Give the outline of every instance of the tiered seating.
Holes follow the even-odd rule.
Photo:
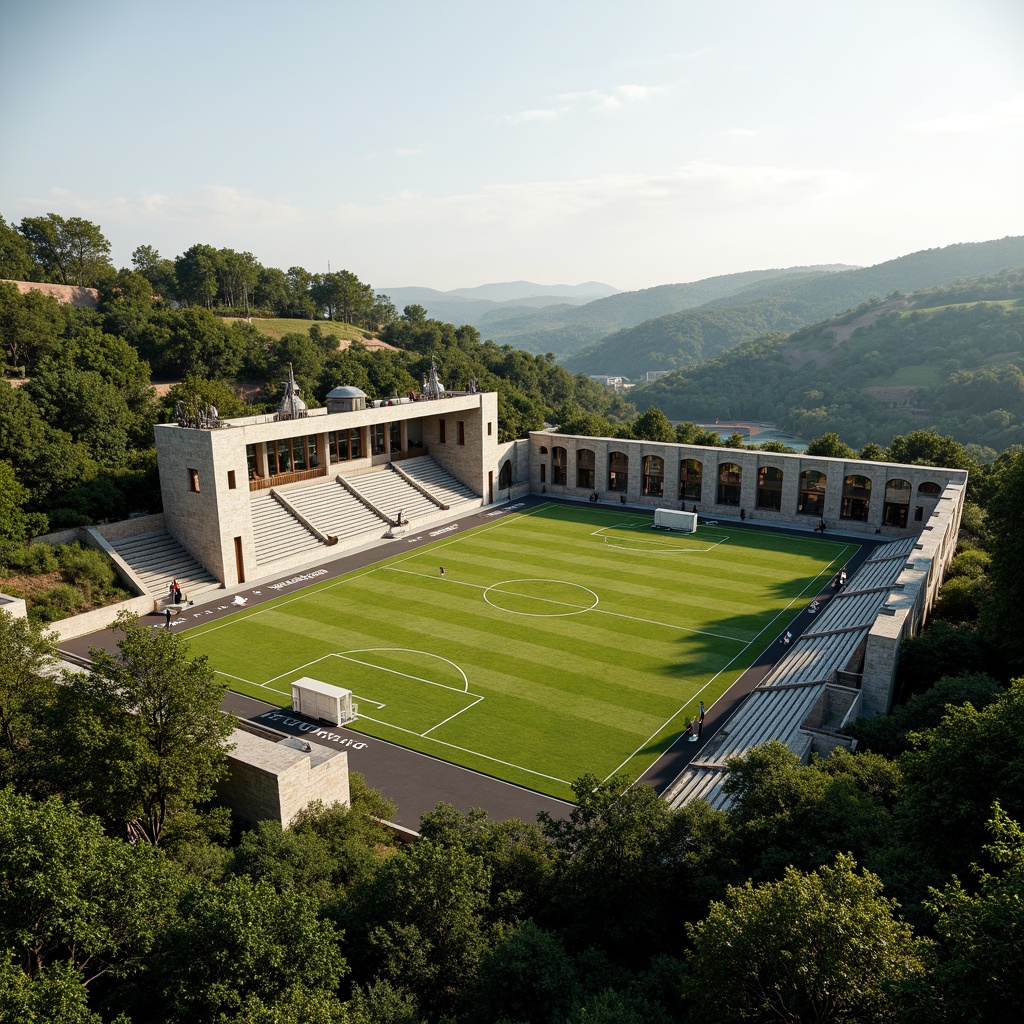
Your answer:
[[[414,522],[418,518],[436,514],[441,511],[440,507],[422,494],[397,473],[387,469],[347,477],[345,482],[385,515],[394,520],[401,511],[403,518]]]
[[[270,492],[259,492],[253,496],[251,503],[254,542],[258,564],[267,564],[287,555],[307,550],[311,551],[322,546],[321,541],[279,503]]]
[[[729,757],[740,756],[753,747],[773,739],[783,742],[802,759],[813,749],[815,731],[831,733],[842,728],[859,706],[860,691],[836,683],[837,675],[855,665],[863,643],[891,593],[901,587],[899,578],[915,547],[915,537],[877,547],[842,591],[835,593],[816,618],[811,629],[800,636],[785,655],[737,710],[732,718],[663,794],[674,808],[699,797],[719,809],[727,808],[732,800],[721,788],[727,775],[725,763]]]
[[[116,552],[130,567],[151,595],[161,597],[167,594],[169,584],[172,579],[177,579],[184,595],[193,601],[197,596],[219,587],[218,581],[173,538],[165,532],[159,531],[132,536],[109,542]]]
[[[396,467],[399,472],[407,475],[445,505],[455,507],[465,502],[472,501],[479,502],[479,496],[446,471],[430,455],[401,462]]]
[[[289,503],[323,534],[343,540],[365,533],[380,535],[385,527],[385,522],[334,480],[286,492],[284,496]]]

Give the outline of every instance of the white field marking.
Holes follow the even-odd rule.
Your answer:
[[[432,653],[416,649],[394,648],[372,648],[370,649],[356,649],[344,652],[334,652],[324,655],[304,664],[287,670],[269,679],[268,683],[273,682],[296,672],[301,671],[329,658],[335,657],[395,675],[459,692],[468,692],[468,677],[460,667],[448,659]],[[456,687],[416,676],[370,662],[348,657],[351,654],[382,652],[386,651],[408,653],[431,658],[446,662],[463,678],[464,685],[461,691]]]
[[[439,728],[448,722],[474,707],[485,698],[481,695],[471,704],[451,715],[447,718],[421,733],[421,737],[426,737],[435,729]]]
[[[606,781],[620,771],[659,735],[673,721],[703,692],[739,658],[787,611],[799,602],[803,606],[803,597],[810,588],[813,582],[825,574],[823,569],[810,583],[769,621],[754,637],[712,676],[672,715],[628,757],[602,781]],[[753,665],[752,660],[743,671],[747,671]],[[675,742],[666,749],[665,753],[674,746]],[[843,550],[849,549],[849,544]],[[834,559],[831,565],[839,559]]]
[[[352,695],[358,702],[374,704],[378,710],[384,709],[387,705],[378,701],[353,693]]]
[[[571,787],[570,783],[565,780],[509,762],[432,737],[426,737],[405,728],[360,715],[360,719],[364,719],[389,728],[428,740],[433,743],[474,756],[542,778]]]
[[[676,631],[709,636],[737,643],[745,643],[750,642],[734,637],[679,625],[667,623],[595,607],[587,610],[594,611],[598,613],[644,624],[657,626]],[[387,567],[395,571],[430,579],[436,578],[432,573],[417,573],[409,570]],[[451,581],[472,589],[485,590],[489,588],[481,584],[475,584],[462,581]],[[557,604],[561,603],[551,599],[535,598],[534,600]],[[536,613],[508,613],[513,614],[531,615]],[[538,615],[536,617],[558,617]],[[495,610],[507,611],[504,608]]]
[[[483,598],[488,605],[497,610],[512,614],[518,614],[531,617],[562,617],[582,613],[596,608],[600,599],[594,591],[582,585],[559,580],[540,578],[521,578],[502,581],[487,587],[483,592]],[[593,597],[593,603],[587,607],[574,605],[567,601],[559,601],[552,598],[537,597],[499,589],[520,582],[537,582],[550,583],[566,586],[575,587],[584,591]],[[491,602],[487,595],[493,590],[501,594],[573,609],[567,612],[554,612],[549,614],[522,612],[504,608]]]
[[[601,536],[607,546],[617,549],[633,552],[651,553],[658,555],[695,554],[711,552],[718,546],[726,542],[728,538],[724,537],[707,547],[703,548],[696,548],[674,547],[667,545],[654,545],[648,546],[641,544],[634,546],[622,543],[617,543],[607,536]]]

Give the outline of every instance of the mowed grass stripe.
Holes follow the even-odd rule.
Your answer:
[[[650,531],[647,519],[601,510],[546,508],[535,514],[507,518],[412,553],[406,552],[339,580],[327,581],[189,635],[195,646],[228,675],[270,685],[286,706],[291,679],[303,674],[364,683],[393,697],[376,722],[359,721],[358,729],[560,797],[572,796],[564,783],[589,770],[602,777],[626,762],[634,776],[648,766],[685,725],[680,711],[701,695],[708,706],[742,672],[785,619],[788,607],[816,585],[849,550],[843,545],[748,531],[700,531],[692,538]],[[429,700],[433,687],[406,677],[440,677],[451,684],[455,671],[437,658],[451,659],[469,678],[469,692],[484,699],[452,717],[452,700]],[[628,551],[605,543],[595,530],[611,528],[624,543],[632,536],[665,548]],[[325,656],[354,649],[386,675]],[[234,681],[231,687],[273,700],[272,690]],[[679,550],[679,542],[705,545],[724,536],[725,542],[707,551]],[[580,610],[593,601],[589,590],[598,596],[596,610]],[[619,528],[625,521],[638,524],[637,531]],[[398,707],[406,694],[416,707]]]

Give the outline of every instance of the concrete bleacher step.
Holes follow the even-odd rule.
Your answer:
[[[115,551],[130,567],[149,593],[159,598],[166,594],[171,580],[177,579],[182,591],[191,600],[220,586],[214,576],[166,532],[160,531],[121,539],[110,542]]]
[[[445,505],[455,507],[466,502],[479,501],[479,495],[445,470],[430,455],[404,461],[398,467],[399,471],[409,477]]]
[[[285,508],[269,493],[260,493],[252,498],[251,505],[254,544],[258,564],[267,564],[287,555],[314,549],[323,546],[319,538]]]
[[[395,472],[386,469],[345,478],[347,483],[373,506],[391,519],[396,519],[400,511],[404,519],[413,522],[418,518],[438,513],[441,508]]]
[[[284,496],[292,506],[323,534],[343,540],[364,534],[379,536],[388,524],[359,501],[333,479],[312,486],[287,491]]]

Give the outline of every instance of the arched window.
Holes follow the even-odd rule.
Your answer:
[[[896,478],[888,480],[885,487],[885,499],[883,507],[883,525],[904,529],[907,525],[912,489],[911,484],[903,479]]]
[[[557,446],[552,448],[552,484],[564,486],[567,482],[567,453],[565,448]]]
[[[608,491],[626,492],[628,488],[628,456],[620,452],[610,452],[609,458]]]
[[[919,485],[918,490],[919,494],[930,497],[937,498],[941,495],[942,489],[939,484],[932,482],[924,482]]]
[[[844,481],[840,515],[842,519],[862,521],[866,521],[869,515],[871,484],[870,478],[860,475],[851,475],[846,477]]]
[[[781,504],[783,480],[783,471],[770,465],[758,469],[757,509],[781,510]]]
[[[499,490],[504,490],[511,487],[512,479],[512,469],[510,460],[506,460],[502,465],[499,472],[498,485]]]
[[[812,515],[820,518],[823,516],[827,479],[826,474],[812,469],[801,472],[799,480],[799,494],[797,510],[799,514]]]
[[[742,473],[740,466],[732,463],[724,463],[719,466],[718,499],[718,505],[740,506],[741,497]]]
[[[681,500],[689,500],[695,502],[702,500],[702,484],[703,464],[700,460],[687,459],[680,462],[680,491],[679,496]]]
[[[542,455],[547,455],[548,453],[548,449],[546,446],[542,445],[541,447],[540,445],[539,453]]]
[[[576,454],[577,466],[577,487],[593,490],[595,485],[595,453],[588,449],[579,449]]]
[[[642,493],[647,496],[662,497],[664,492],[664,460],[660,457],[652,455],[645,455],[642,461]]]

